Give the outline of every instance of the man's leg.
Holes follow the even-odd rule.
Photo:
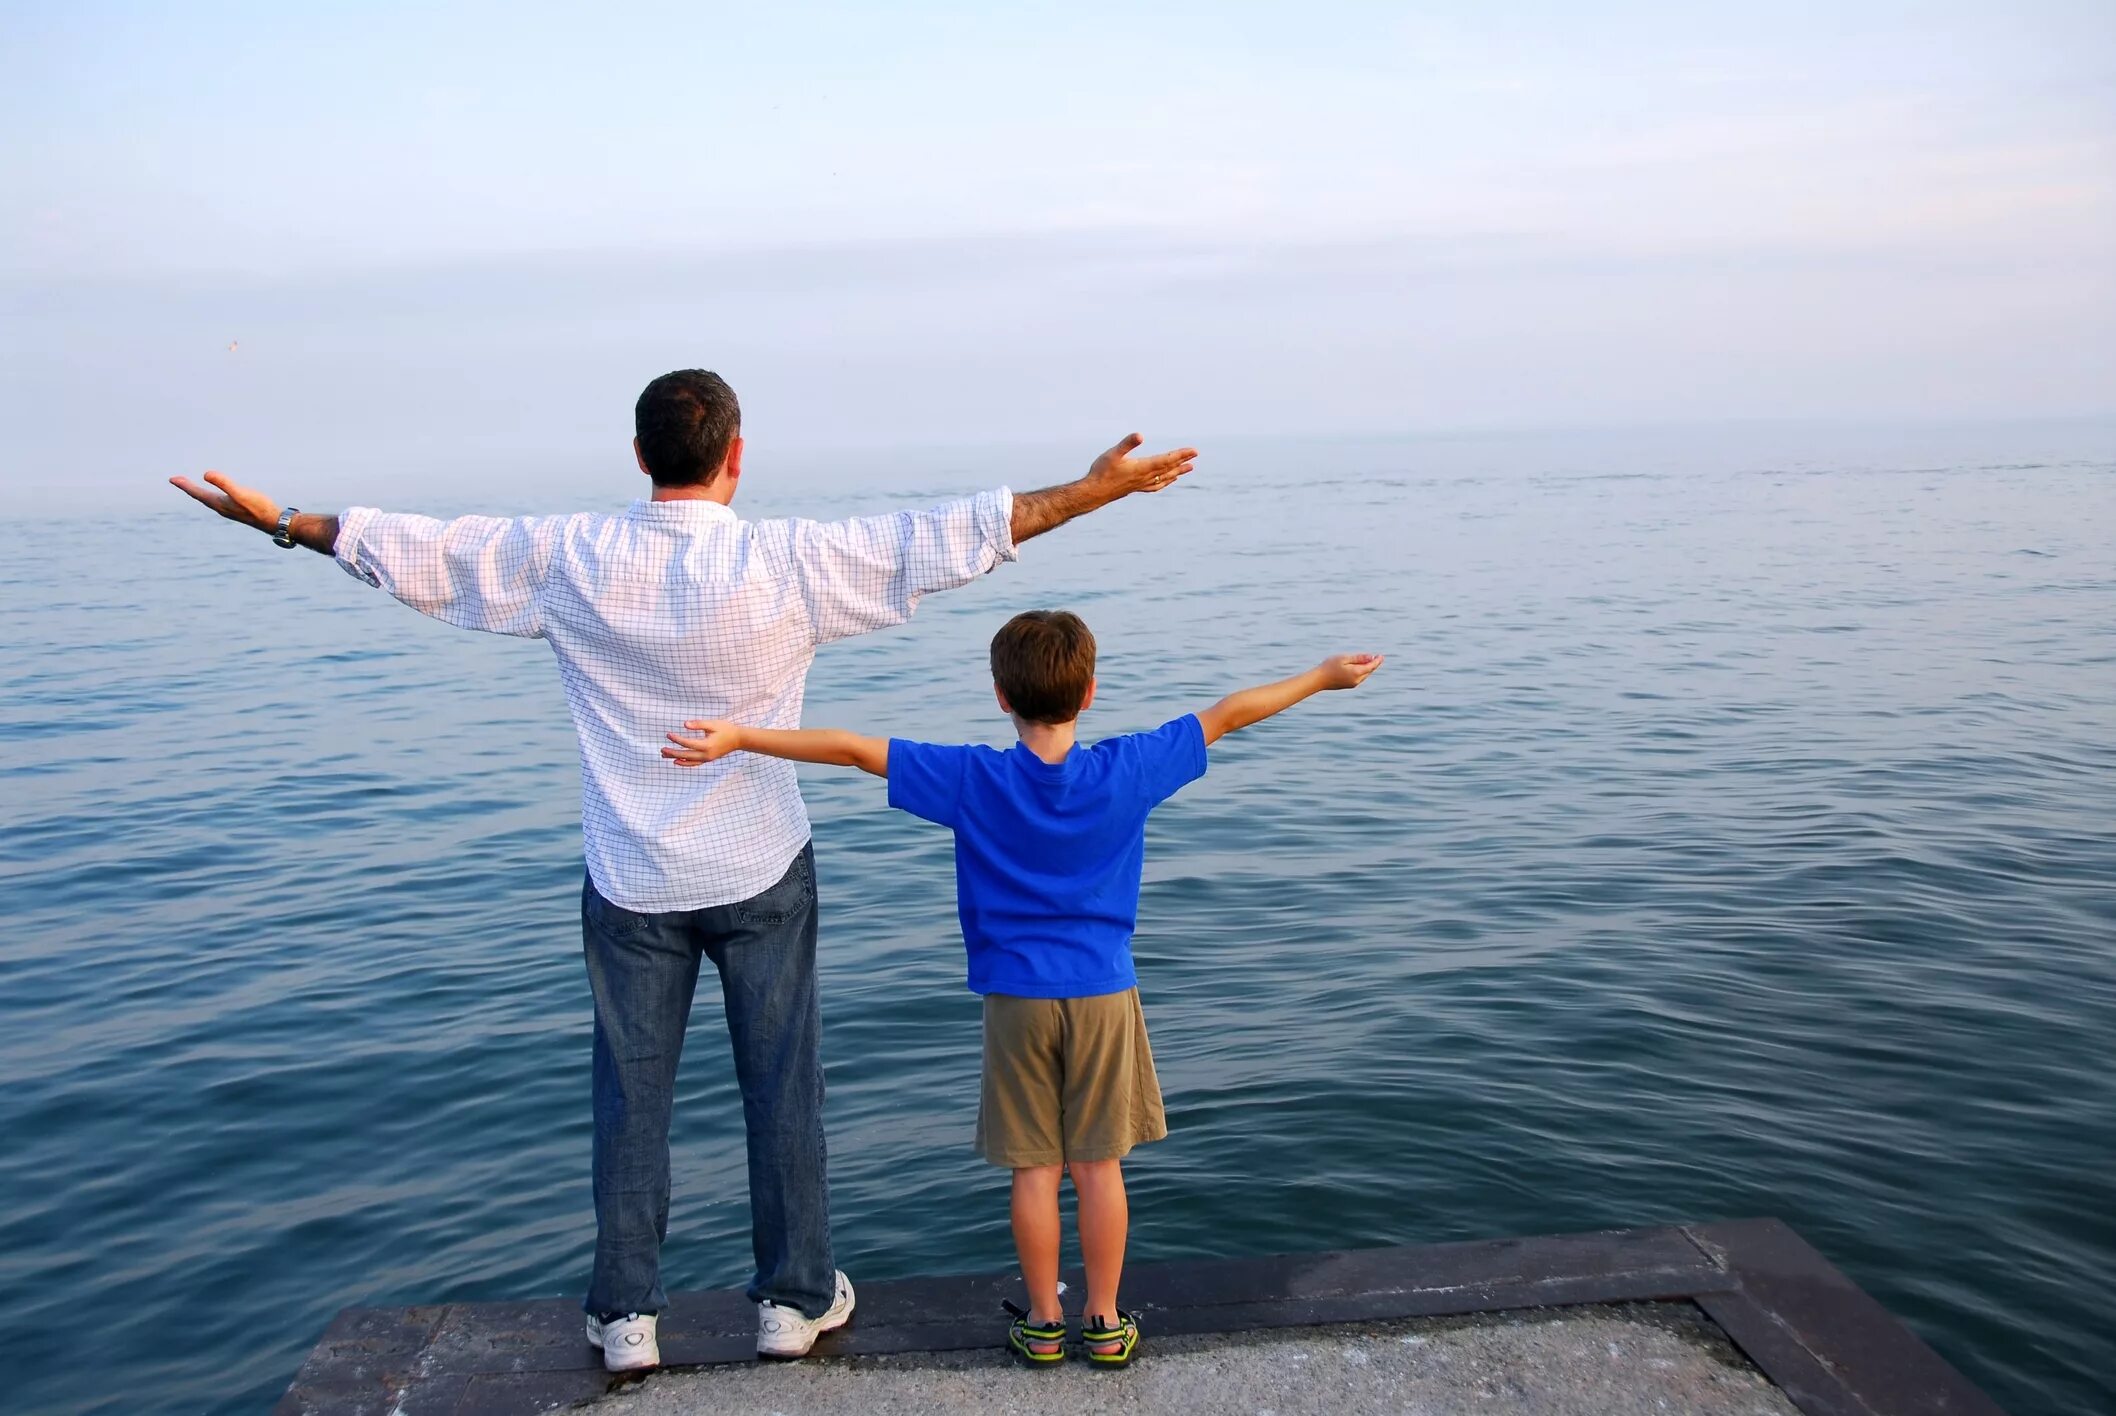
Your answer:
[[[836,1290],[829,1221],[819,1011],[815,964],[817,926],[812,847],[805,847],[778,884],[752,899],[705,913],[709,921],[705,949],[720,971],[734,1063],[744,1105],[756,1273],[748,1290],[751,1300],[793,1308],[815,1320],[831,1310]]]
[[[1128,1231],[1128,1202],[1119,1159],[1073,1162],[1069,1166],[1078,1202],[1078,1223],[1088,1290],[1085,1314],[1114,1321],[1118,1312],[1117,1300]],[[1117,1344],[1103,1344],[1112,1351]]]
[[[591,1313],[658,1313],[666,1304],[658,1258],[666,1235],[670,1190],[669,1135],[674,1085],[699,967],[688,914],[642,915],[621,909],[601,897],[590,881],[582,893],[584,953],[594,1003],[593,1082],[594,1114],[593,1186],[598,1228],[594,1270],[584,1308]]]
[[[1061,1232],[1059,1189],[1064,1167],[1055,1164],[1016,1168],[1012,1171],[1011,1210],[1012,1229],[1025,1286],[1030,1302],[1030,1321],[1039,1326],[1055,1326],[1064,1323],[1064,1313],[1058,1290]],[[1032,1352],[1057,1352],[1062,1344],[1031,1342]]]

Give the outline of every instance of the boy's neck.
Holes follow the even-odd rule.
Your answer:
[[[1063,762],[1075,744],[1077,719],[1055,724],[1025,721],[1017,716],[1014,720],[1020,740],[1034,755],[1048,764],[1056,765]]]

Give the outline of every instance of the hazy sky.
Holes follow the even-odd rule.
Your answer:
[[[1101,4],[128,6],[17,2],[0,7],[0,476],[16,484],[119,481],[189,469],[621,452],[637,387],[663,369],[698,363],[725,372],[744,396],[752,441],[794,447],[1231,432],[1350,432],[1754,417],[1941,418],[2116,411],[2116,4],[1973,4]]]

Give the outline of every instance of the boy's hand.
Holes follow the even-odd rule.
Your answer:
[[[1355,688],[1362,684],[1384,661],[1384,656],[1372,654],[1348,654],[1335,656],[1324,661],[1318,668],[1324,688],[1333,690]]]
[[[732,722],[712,720],[703,721],[693,720],[685,723],[685,728],[693,731],[694,737],[672,732],[666,736],[675,746],[661,748],[661,755],[683,767],[693,767],[717,760],[742,748],[740,727]]]
[[[1384,661],[1383,656],[1374,654],[1335,655],[1314,668],[1285,680],[1235,692],[1197,715],[1207,746],[1229,733],[1263,721],[1324,690],[1345,689],[1359,687]]]

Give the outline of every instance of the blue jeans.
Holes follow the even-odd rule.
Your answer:
[[[747,1291],[752,1301],[768,1300],[819,1318],[832,1305],[835,1273],[830,1238],[815,958],[817,927],[812,845],[807,846],[776,885],[740,903],[690,911],[639,915],[608,902],[588,881],[582,896],[584,952],[594,1002],[593,1085],[594,1124],[593,1184],[598,1230],[593,1276],[584,1307],[588,1312],[657,1313],[667,1305],[658,1262],[667,1227],[670,1192],[669,1136],[675,1080],[702,957],[711,959],[720,975],[735,1072],[743,1099],[756,1273]]]

